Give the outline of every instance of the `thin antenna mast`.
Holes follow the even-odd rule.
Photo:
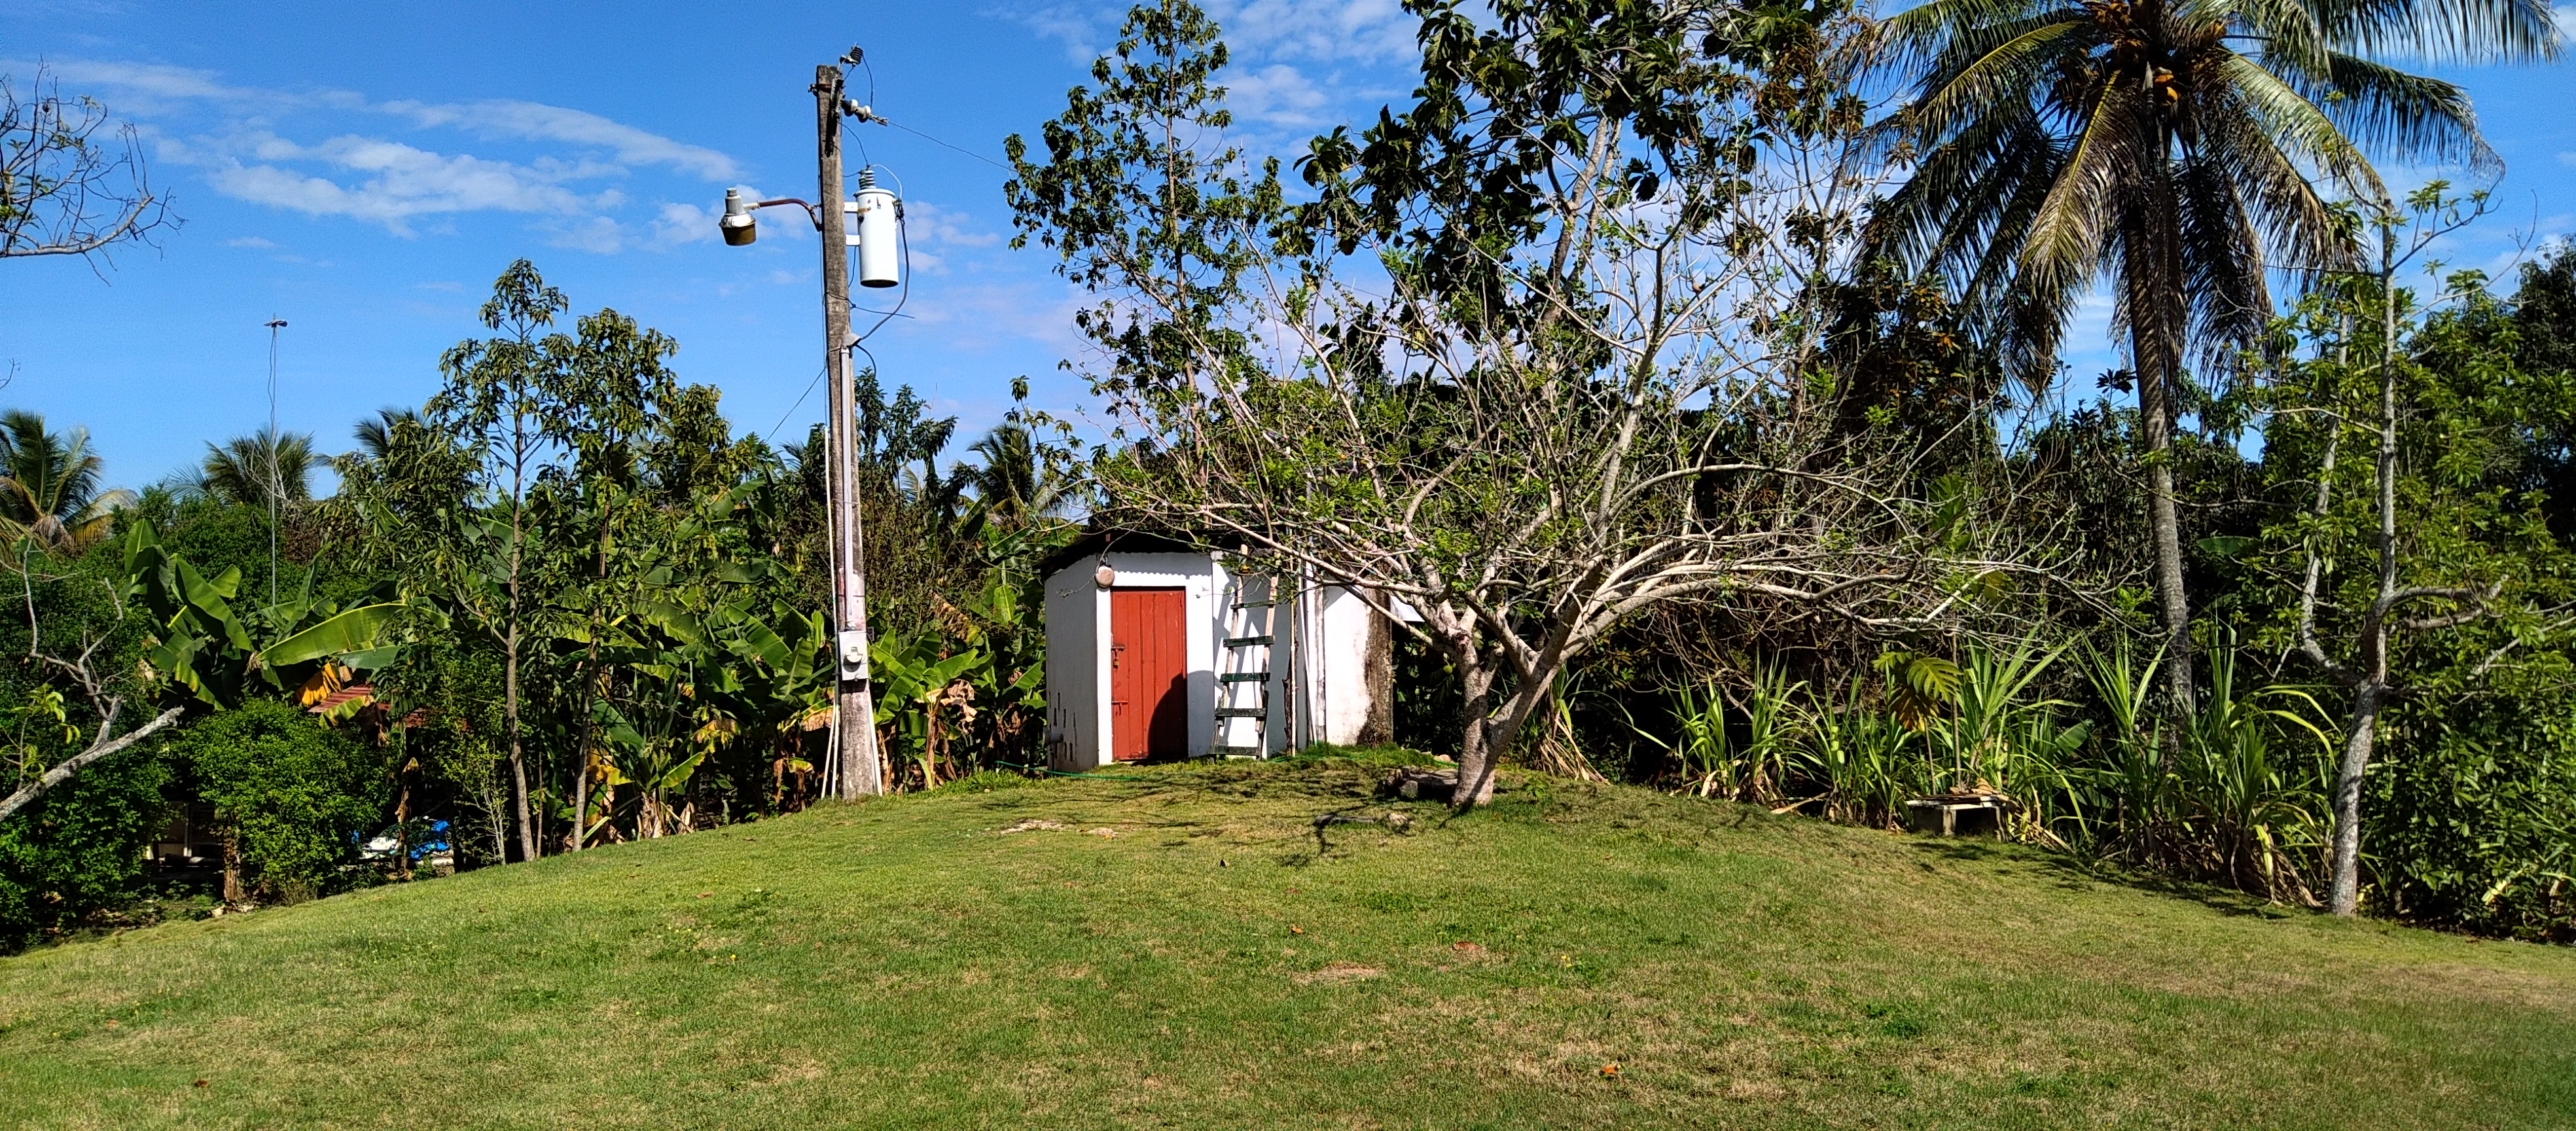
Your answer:
[[[283,488],[279,457],[278,408],[278,355],[279,333],[288,323],[275,317],[264,325],[270,330],[267,389],[269,404],[269,416],[267,430],[263,438],[264,457],[266,463],[269,518],[269,615],[274,616],[278,601],[277,578],[279,568],[278,553],[278,526],[280,519],[280,496]]]

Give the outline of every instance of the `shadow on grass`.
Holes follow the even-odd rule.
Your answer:
[[[2073,891],[2087,890],[2096,885],[2109,885],[2199,903],[2226,916],[2273,920],[2294,918],[2309,914],[2304,909],[2267,901],[2231,888],[2145,871],[2127,869],[2065,852],[1982,839],[1944,838],[1917,834],[1906,841],[1914,852],[1956,863],[1987,865],[2010,864],[2033,866],[2060,888]]]

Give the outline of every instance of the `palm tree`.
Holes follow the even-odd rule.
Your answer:
[[[980,509],[1007,526],[1016,526],[1031,518],[1057,513],[1069,502],[1062,477],[1038,457],[1031,431],[1019,423],[998,424],[968,448],[982,459],[980,465],[967,469]]]
[[[311,498],[311,472],[317,461],[310,433],[274,433],[264,428],[258,432],[234,437],[220,446],[208,442],[199,483],[206,494],[229,504],[264,507],[270,502],[273,489],[280,504],[304,502]]]
[[[354,427],[354,436],[359,446],[358,451],[351,454],[374,460],[382,460],[391,451],[395,430],[403,424],[422,425],[418,409],[406,407],[386,407],[378,409],[374,419],[361,419]]]
[[[15,539],[31,539],[48,550],[77,555],[107,536],[113,525],[114,512],[133,503],[135,496],[125,489],[99,490],[103,461],[87,447],[87,429],[77,427],[60,434],[49,431],[41,414],[25,410],[0,411],[0,469],[5,469],[5,478],[0,478],[0,531]]]
[[[2270,273],[2345,269],[2357,262],[2351,227],[2340,221],[2320,187],[2384,208],[2388,196],[2365,154],[2494,165],[2461,89],[2372,60],[2381,53],[2440,63],[2554,57],[2557,41],[2548,0],[1932,0],[1887,20],[1891,58],[1914,85],[1887,132],[1914,169],[1872,220],[1871,254],[1946,277],[2008,368],[2035,388],[2055,379],[2059,340],[2076,305],[2099,283],[2108,283],[2135,377],[2150,478],[2150,526],[2159,603],[2169,640],[2168,688],[2178,712],[2194,710],[2188,616],[2169,454],[2187,352],[2214,370],[2258,339],[2271,312]]]

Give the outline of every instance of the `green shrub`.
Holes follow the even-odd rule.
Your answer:
[[[168,814],[163,792],[170,775],[165,760],[152,748],[138,747],[91,765],[0,825],[0,952],[71,926],[87,915],[126,904],[139,894],[148,846]]]
[[[2576,713],[2559,695],[2543,693],[2404,704],[2388,726],[2389,754],[2367,777],[2365,864],[2383,911],[2414,921],[2449,924],[2484,933],[2558,942],[2576,941]]]
[[[282,702],[254,701],[237,710],[220,713],[191,727],[179,744],[197,777],[201,795],[237,839],[246,880],[265,896],[292,900],[325,893],[338,885],[339,865],[352,859],[357,838],[374,831],[387,800],[389,778],[383,757]]]

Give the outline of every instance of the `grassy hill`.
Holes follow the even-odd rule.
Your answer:
[[[601,1128],[902,1126],[1565,1127],[2532,1127],[2576,1125],[2576,951],[2457,938],[2105,884],[2035,852],[1879,834],[1634,790],[1513,779],[1492,811],[1452,821],[1437,807],[1370,803],[1367,768],[1337,764],[1164,768],[988,792],[945,790],[0,958],[0,1125],[42,1127],[512,1126]],[[1380,821],[1326,826],[1319,846],[1313,818],[1336,811]]]

